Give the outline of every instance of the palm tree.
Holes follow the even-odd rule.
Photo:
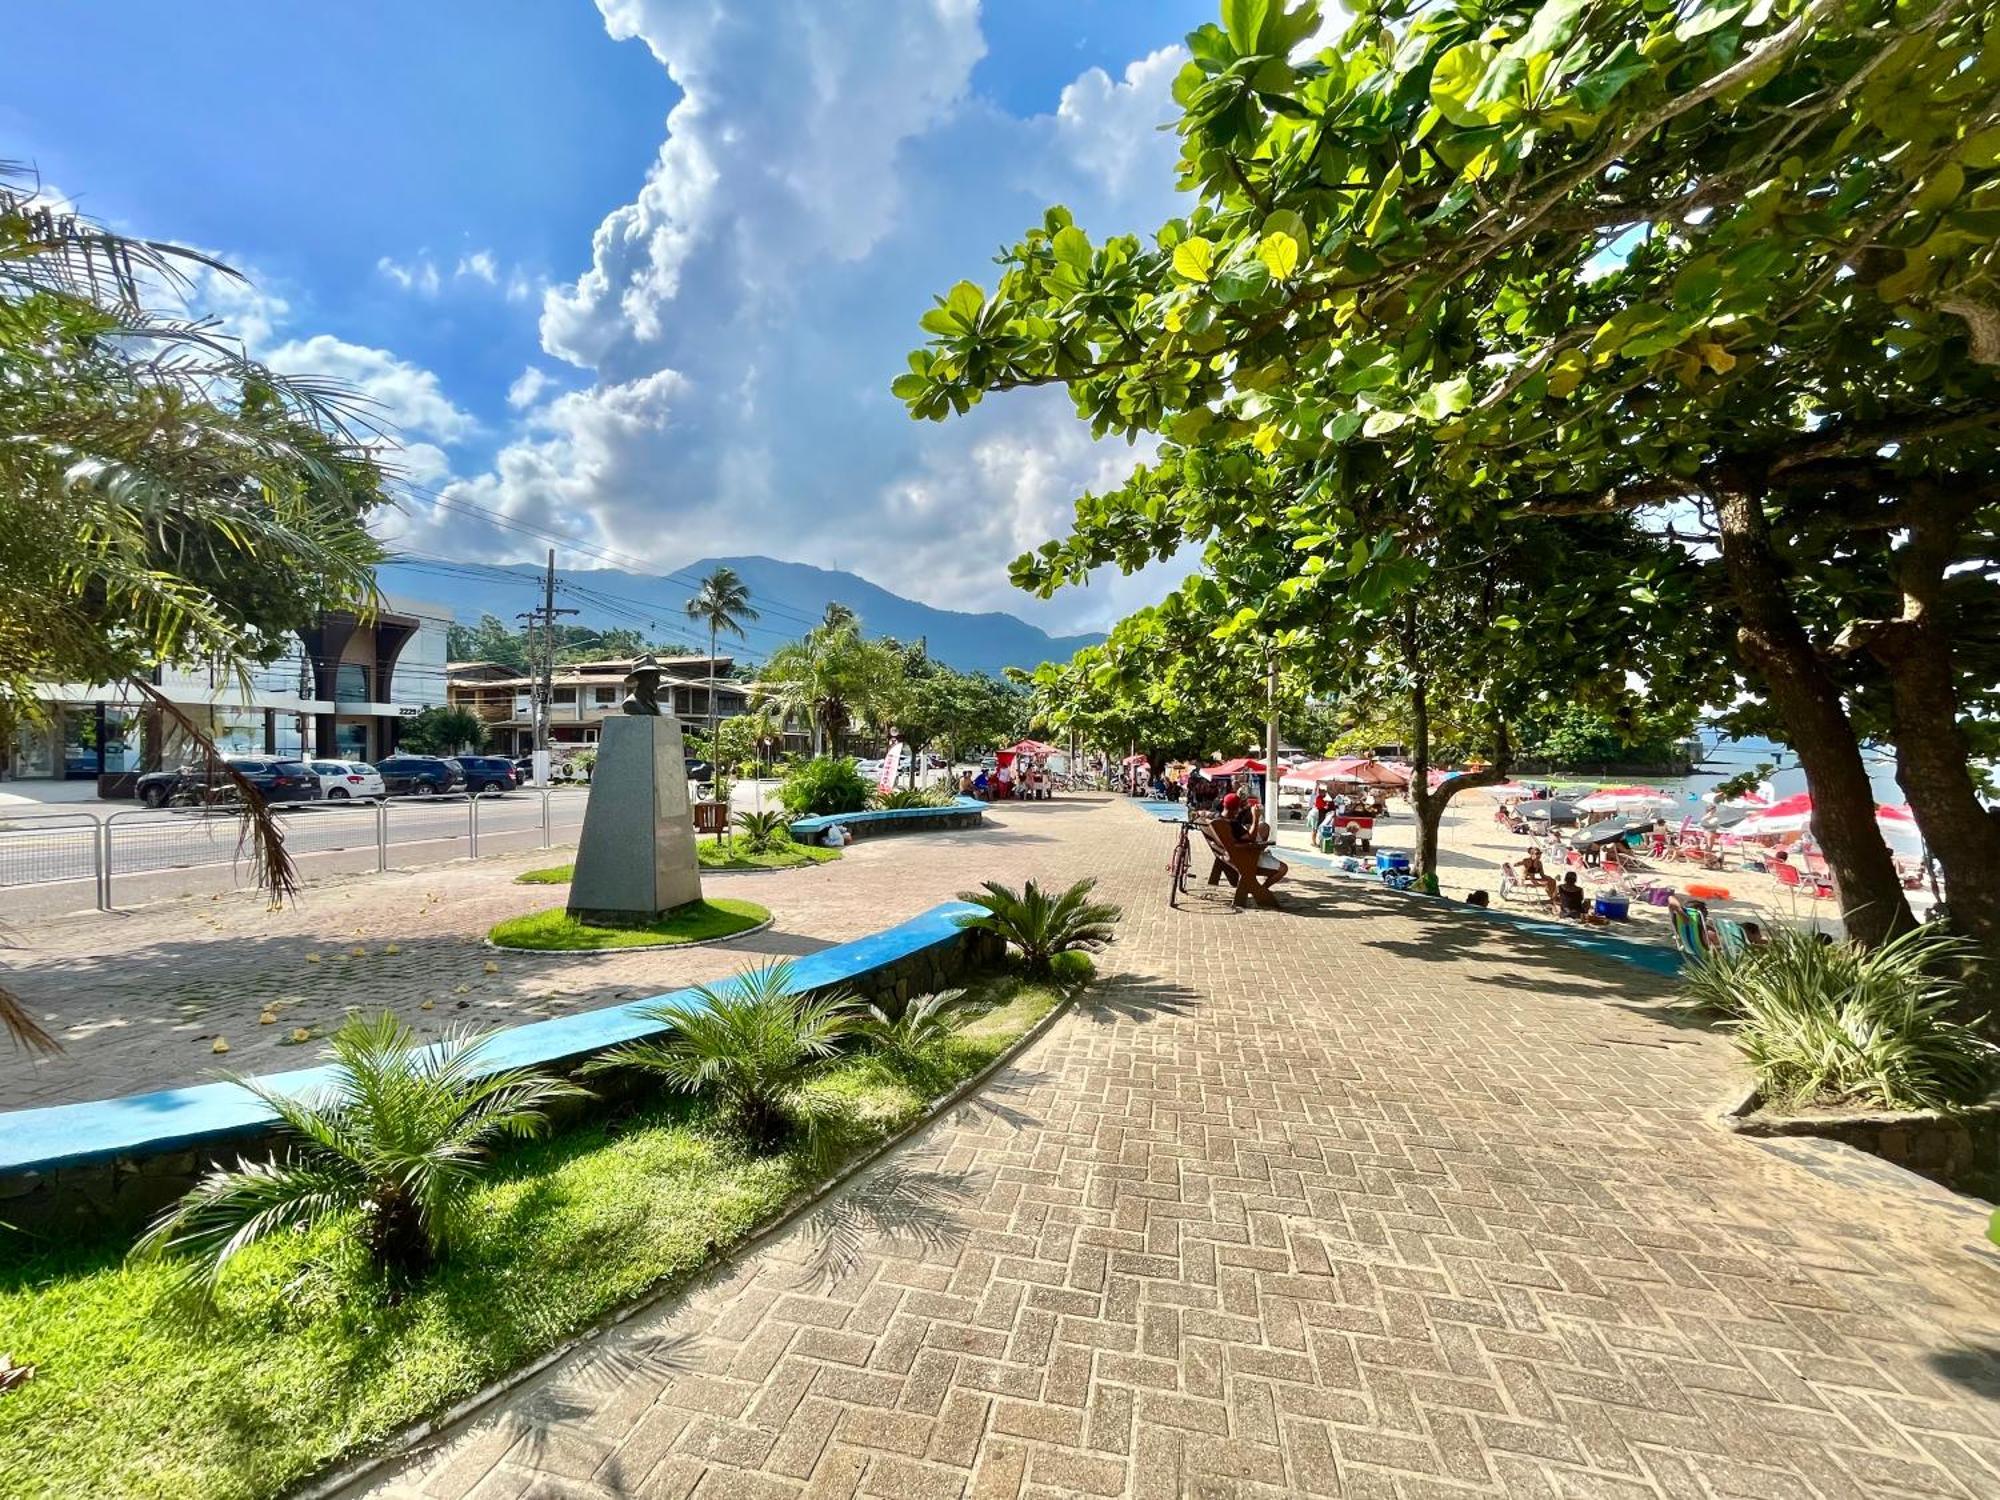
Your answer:
[[[664,1036],[619,1047],[590,1065],[591,1071],[628,1066],[658,1075],[673,1090],[692,1094],[712,1091],[723,1113],[742,1128],[757,1149],[776,1148],[796,1124],[815,1125],[818,1116],[808,1088],[813,1076],[830,1062],[858,1024],[851,999],[843,994],[800,995],[792,963],[779,962],[753,968],[718,986],[697,986],[690,1001],[658,1004],[639,1013],[667,1025]]]
[[[1112,939],[1112,927],[1123,915],[1117,905],[1089,900],[1096,880],[1084,878],[1054,897],[1030,879],[1019,894],[996,882],[986,881],[980,890],[961,892],[959,898],[982,909],[979,913],[958,917],[959,926],[995,932],[1020,950],[1029,974],[1044,978],[1053,972],[1052,958],[1063,951],[1096,949]]]
[[[851,626],[858,629],[860,623],[858,613],[849,605],[836,601],[830,601],[824,608],[822,625],[831,631]]]
[[[291,1141],[287,1154],[268,1162],[240,1161],[235,1170],[216,1170],[152,1225],[133,1250],[134,1257],[186,1259],[189,1283],[210,1296],[231,1258],[272,1233],[358,1212],[361,1237],[376,1270],[402,1279],[421,1274],[446,1253],[461,1222],[464,1200],[484,1166],[490,1146],[504,1137],[527,1138],[541,1132],[551,1103],[587,1093],[576,1085],[522,1069],[484,1071],[486,1039],[461,1030],[427,1046],[390,1013],[349,1019],[331,1036],[332,1078],[323,1090],[306,1098],[288,1096],[251,1077],[233,1080],[268,1106]]]
[[[706,623],[709,635],[708,716],[708,736],[711,747],[717,744],[717,708],[715,663],[718,631],[725,630],[740,638],[745,636],[744,625],[760,618],[759,612],[751,606],[748,587],[733,569],[725,565],[716,568],[702,580],[699,590],[687,601],[686,612],[689,617]]]
[[[239,790],[260,880],[280,896],[296,889],[296,874],[263,800],[222,763],[205,731],[181,716],[151,683],[160,661],[211,662],[244,683],[281,637],[327,608],[370,609],[377,601],[371,566],[383,554],[364,522],[385,497],[365,410],[352,395],[324,382],[278,374],[252,360],[207,322],[147,309],[148,295],[186,296],[201,275],[241,279],[225,265],[189,249],[114,235],[48,202],[19,168],[0,161],[0,488],[0,696],[32,719],[42,714],[38,682],[117,683],[173,720]],[[32,1048],[55,1044],[0,990],[0,1025]]]

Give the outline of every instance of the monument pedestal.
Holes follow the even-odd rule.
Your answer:
[[[686,776],[682,732],[677,718],[647,714],[611,717],[604,720],[568,901],[570,915],[582,917],[599,913],[645,922],[672,908],[702,899],[702,894]]]

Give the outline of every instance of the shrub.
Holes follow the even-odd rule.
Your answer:
[[[663,1036],[618,1047],[590,1066],[594,1070],[629,1066],[658,1076],[671,1089],[688,1094],[711,1093],[722,1113],[762,1151],[778,1147],[797,1125],[815,1126],[818,1115],[808,1088],[814,1076],[834,1058],[842,1042],[857,1029],[851,1000],[840,994],[805,996],[798,994],[791,963],[781,962],[750,969],[719,986],[697,986],[692,1002],[645,1007],[639,1014],[668,1026]]]
[[[885,793],[879,793],[875,799],[876,805],[883,809],[927,808],[947,806],[954,800],[954,795],[941,793],[937,788],[897,788]]]
[[[779,790],[779,797],[787,811],[795,817],[859,811],[866,806],[872,788],[859,773],[853,760],[845,757],[819,757],[802,762],[789,771]]]
[[[982,908],[981,914],[959,917],[959,925],[994,932],[1019,949],[1029,974],[1042,978],[1051,975],[1054,956],[1068,951],[1098,948],[1112,939],[1111,927],[1123,916],[1118,906],[1089,900],[1096,880],[1085,878],[1053,897],[1030,879],[1019,894],[993,881],[985,882],[980,890],[960,893],[959,898]]]
[[[1891,1110],[1935,1109],[1976,1099],[1986,1091],[1999,1053],[1972,1028],[1949,1019],[1962,985],[1944,973],[1965,950],[1962,941],[1918,929],[1871,950],[1849,942],[1824,943],[1814,934],[1780,930],[1768,947],[1729,955],[1708,954],[1688,966],[1687,1004],[1722,1014],[1721,1024],[1752,1066],[1766,1099],[1781,1108],[1844,1103]]]
[[[300,1099],[280,1094],[253,1078],[236,1077],[234,1081],[268,1105],[291,1141],[287,1153],[269,1162],[240,1161],[235,1170],[217,1170],[157,1219],[133,1250],[134,1256],[188,1260],[188,1283],[210,1295],[233,1256],[276,1231],[300,1228],[340,1215],[359,1214],[360,1237],[377,1272],[406,1278],[421,1274],[448,1251],[466,1195],[485,1165],[487,1148],[500,1138],[538,1135],[551,1102],[586,1093],[572,1084],[518,1068],[481,1075],[487,1040],[461,1030],[427,1046],[391,1014],[349,1019],[329,1038],[334,1076],[324,1090]]]
[[[955,987],[918,997],[904,1004],[898,1013],[895,1007],[870,1004],[856,1028],[881,1051],[904,1062],[914,1061],[953,1035],[965,1018],[959,1013],[967,998],[967,990]]]
[[[1095,964],[1089,953],[1081,950],[1072,950],[1056,953],[1051,960],[1051,972],[1054,979],[1062,985],[1080,987],[1088,984],[1095,978],[1096,970]]]
[[[790,842],[787,826],[787,815],[779,810],[739,812],[733,820],[748,850],[753,853],[762,853]]]

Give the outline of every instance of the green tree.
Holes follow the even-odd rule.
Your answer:
[[[847,621],[814,626],[803,638],[775,650],[760,674],[758,700],[773,705],[787,718],[796,718],[812,725],[815,757],[828,749],[838,756],[851,719],[874,720],[881,705],[890,700],[900,680],[901,661],[883,644],[863,639],[856,624]]]
[[[483,612],[476,625],[470,626],[454,622],[447,629],[447,659],[456,662],[485,661],[508,667],[524,676],[530,669],[529,646],[523,635],[492,614]]]
[[[411,753],[444,756],[478,752],[486,742],[489,727],[478,715],[461,706],[427,707],[402,723],[398,748]]]
[[[1858,739],[1880,726],[1897,747],[1899,779],[1952,885],[1954,914],[2000,951],[2000,828],[1981,814],[1969,763],[1996,736],[1996,523],[2000,336],[1992,215],[2000,205],[2000,124],[1985,8],[1949,3],[1700,0],[1669,8],[1631,0],[1420,7],[1408,0],[1364,0],[1336,47],[1296,58],[1318,6],[1227,0],[1177,81],[1184,181],[1201,201],[1152,237],[1092,241],[1059,208],[1006,253],[994,292],[961,282],[923,320],[932,340],[895,386],[919,417],[945,417],[995,390],[1061,382],[1099,433],[1155,432],[1208,449],[1251,443],[1275,465],[1297,519],[1296,577],[1382,539],[1409,553],[1415,528],[1633,511],[1681,548],[1699,576],[1684,597],[1725,628],[1737,673],[1803,760],[1850,932],[1879,943],[1909,917],[1873,815]],[[1355,495],[1419,472],[1440,500],[1424,521],[1377,516],[1371,539],[1350,515]],[[1624,576],[1640,630],[1666,619],[1643,547]],[[1148,517],[1094,512],[1087,496],[1078,528],[1143,547]]]
[[[745,636],[744,625],[760,618],[758,611],[751,606],[749,590],[737,573],[727,566],[718,566],[702,580],[699,590],[686,603],[686,615],[707,625],[709,640],[708,716],[710,741],[715,739],[718,714],[714,665],[718,632],[726,631],[740,638]]]
[[[324,610],[376,607],[372,567],[381,554],[366,521],[385,496],[364,419],[352,397],[325,382],[282,375],[251,360],[207,323],[147,307],[146,299],[188,294],[196,271],[233,278],[237,273],[194,251],[112,235],[39,199],[33,184],[0,165],[0,618],[0,696],[19,717],[43,714],[39,682],[119,684],[208,742],[152,685],[156,667],[201,664],[240,677],[274,658]],[[280,895],[295,888],[295,873],[261,800],[240,783],[263,881]],[[18,1038],[47,1043],[20,1010],[0,999],[0,1023]]]

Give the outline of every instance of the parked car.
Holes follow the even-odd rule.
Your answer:
[[[693,759],[685,761],[685,774],[690,785],[710,783],[713,779],[714,769],[711,763],[705,760]]]
[[[330,801],[365,800],[379,800],[385,796],[385,782],[374,766],[364,762],[332,760],[315,760],[307,763],[312,772],[318,777],[322,799]]]
[[[374,763],[383,781],[387,795],[435,796],[461,790],[465,780],[464,773],[450,760],[433,756],[393,755]]]
[[[880,776],[884,762],[878,758],[873,759],[862,759],[856,761],[856,771],[863,779],[873,779]]]
[[[515,789],[524,781],[513,761],[505,757],[487,756],[458,756],[450,759],[462,772],[466,792],[475,795],[491,791],[503,792]]]
[[[135,782],[135,794],[144,805],[156,808],[170,804],[205,804],[232,801],[237,797],[237,784],[218,767],[205,760],[172,770],[144,773]],[[256,789],[269,805],[317,800],[321,794],[318,776],[302,762],[277,758],[230,755],[222,758],[225,764]]]

